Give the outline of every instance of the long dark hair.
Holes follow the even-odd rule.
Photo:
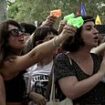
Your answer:
[[[11,49],[8,43],[9,33],[8,29],[9,25],[13,25],[17,27],[21,30],[21,27],[20,26],[16,21],[12,20],[8,20],[3,22],[0,24],[0,64],[2,64],[4,59],[9,55]]]

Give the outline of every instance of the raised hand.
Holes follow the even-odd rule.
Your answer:
[[[57,17],[49,15],[46,19],[45,22],[44,20],[41,26],[45,26],[52,27],[55,22],[56,22],[57,18]]]

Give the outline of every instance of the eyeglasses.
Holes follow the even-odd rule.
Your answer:
[[[25,33],[18,29],[13,29],[9,31],[8,30],[9,34],[11,34],[13,36],[17,37],[23,35]]]

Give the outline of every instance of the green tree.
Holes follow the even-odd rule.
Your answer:
[[[76,13],[77,10],[79,10],[81,3],[82,2],[84,2],[86,7],[86,11],[88,15],[92,15],[96,17],[97,13],[103,20],[103,22],[105,21],[103,17],[105,16],[105,0],[15,0],[15,2],[13,3],[8,3],[9,7],[8,12],[8,17],[16,20],[21,22],[25,21],[23,22],[29,22],[33,23],[35,20],[42,21],[46,18],[51,10],[60,8],[62,11],[62,15],[61,19],[64,16],[73,12]]]
[[[6,0],[0,0],[0,22],[6,20],[7,18],[7,8],[6,10],[7,6]]]

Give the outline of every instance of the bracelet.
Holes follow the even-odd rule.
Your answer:
[[[57,48],[58,47],[60,46],[60,43],[57,43],[57,41],[58,37],[56,37],[58,36],[54,37],[53,42],[53,46]]]

